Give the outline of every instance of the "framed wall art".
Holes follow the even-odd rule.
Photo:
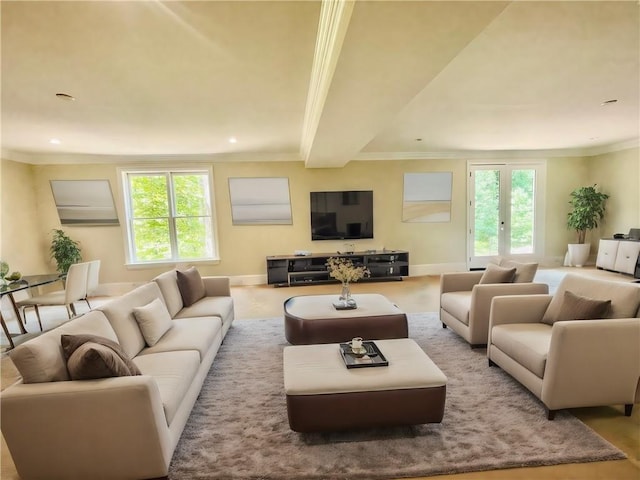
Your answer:
[[[452,176],[452,172],[431,172],[429,173],[404,173],[404,180],[402,222],[451,222]]]
[[[56,208],[62,225],[119,225],[118,215],[116,211],[109,180],[51,180],[50,183]]]
[[[290,199],[288,177],[274,177],[242,178],[229,178],[229,188],[231,205],[232,221],[233,225],[257,225],[280,224],[292,224],[292,215]]]

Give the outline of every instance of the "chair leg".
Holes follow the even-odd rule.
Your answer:
[[[625,416],[629,417],[630,416],[631,416],[633,408],[633,404],[625,404]]]
[[[40,328],[41,331],[43,331],[43,326],[41,321],[41,317],[40,317],[38,305],[34,305],[34,307],[37,318]]]
[[[556,412],[556,410],[547,409],[547,419],[551,421],[554,420]]]

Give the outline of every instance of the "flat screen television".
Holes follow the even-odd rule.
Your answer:
[[[311,230],[312,240],[336,240],[373,238],[373,191],[326,191],[324,192],[310,192]]]

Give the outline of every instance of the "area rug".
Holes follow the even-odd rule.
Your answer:
[[[547,421],[543,404],[498,367],[488,368],[485,349],[472,349],[454,333],[441,327],[436,313],[409,314],[409,333],[448,377],[446,406],[443,423],[402,428],[327,434],[301,434],[291,431],[288,425],[282,374],[282,351],[286,344],[282,318],[236,321],[227,336],[210,371],[172,460],[169,473],[172,480],[213,479],[254,479],[275,480],[392,479],[520,467],[619,459],[626,458],[624,454],[566,411],[559,411],[554,421]]]

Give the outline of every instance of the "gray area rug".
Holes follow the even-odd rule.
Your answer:
[[[211,369],[174,455],[170,469],[171,480],[204,479],[303,479],[390,479],[519,467],[618,459],[626,458],[624,454],[566,411],[558,412],[555,421],[547,421],[543,404],[500,369],[488,367],[485,349],[472,349],[449,329],[442,329],[436,313],[409,314],[409,333],[448,377],[447,398],[443,423],[404,428],[371,430],[331,434],[300,434],[291,431],[288,426],[282,375],[282,350],[287,343],[283,335],[283,318],[237,321],[228,334]]]

